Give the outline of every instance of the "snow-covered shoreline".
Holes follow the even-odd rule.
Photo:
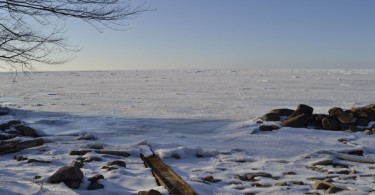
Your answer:
[[[51,142],[39,148],[26,149],[16,154],[31,157],[45,158],[54,162],[49,165],[14,161],[12,154],[1,156],[2,168],[0,172],[2,194],[64,194],[131,194],[154,188],[166,193],[165,189],[157,186],[149,170],[145,168],[137,155],[143,146],[149,146],[170,166],[200,194],[243,194],[248,192],[264,194],[301,194],[315,191],[310,188],[313,183],[309,178],[326,176],[327,174],[305,168],[317,161],[332,158],[331,154],[323,151],[338,151],[361,148],[368,152],[366,158],[374,158],[374,137],[360,132],[350,133],[285,127],[277,131],[252,133],[258,128],[257,118],[273,109],[285,107],[295,109],[296,104],[305,103],[314,107],[316,113],[326,113],[330,107],[336,106],[346,108],[374,103],[375,79],[375,70],[263,70],[249,71],[227,70],[206,70],[202,71],[160,71],[46,72],[34,74],[28,78],[19,78],[15,84],[11,82],[9,74],[1,73],[0,104],[11,108],[11,114],[0,117],[0,123],[19,118],[45,136]],[[131,166],[127,168],[110,171],[100,170],[101,166],[113,157],[101,156],[104,162],[91,162],[81,169],[87,177],[100,173],[104,175],[104,189],[93,191],[84,190],[89,183],[86,179],[79,190],[72,190],[61,184],[43,184],[43,188],[32,179],[36,175],[42,176],[41,182],[60,167],[68,164],[77,157],[68,156],[69,151],[85,148],[89,144],[103,144],[105,147],[133,151],[133,156],[121,159]],[[359,194],[371,193],[375,175],[374,165],[348,162],[357,171],[355,179],[349,180],[342,179],[334,173],[329,175],[338,177],[334,181],[353,189]],[[257,178],[257,182],[242,181],[235,178],[253,172],[269,172],[273,178],[263,177]],[[92,133],[98,140],[74,140],[84,132]],[[201,179],[208,176],[212,176],[221,181],[209,184]],[[339,192],[343,194],[353,194],[351,190]],[[333,167],[328,167],[329,171],[338,171]],[[348,144],[344,144],[338,140],[346,140]],[[286,181],[286,185],[275,185]]]

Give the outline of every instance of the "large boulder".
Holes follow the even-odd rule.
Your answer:
[[[51,183],[57,183],[64,182],[69,188],[78,189],[81,183],[83,178],[83,174],[81,170],[77,167],[73,166],[64,166],[66,167],[62,167],[59,169],[52,175],[48,178],[48,182]]]
[[[280,118],[278,114],[274,113],[268,113],[264,115],[260,118],[264,121],[280,121]]]
[[[306,127],[310,119],[310,117],[304,113],[301,114],[293,117],[288,117],[288,119],[282,122],[281,125],[285,127],[293,127],[295,128]]]
[[[363,107],[360,107],[352,108],[351,111],[353,114],[355,118],[365,118],[369,120],[370,121],[375,121],[375,104],[371,104]]]
[[[339,121],[335,118],[331,117],[326,117],[322,119],[322,125],[323,129],[327,130],[331,130],[335,131],[340,130],[340,125]]]
[[[280,108],[282,109],[275,109],[270,112],[273,113],[274,113],[278,115],[279,117],[284,116],[288,117],[289,116],[294,112],[294,110],[285,108]]]
[[[296,111],[294,111],[290,116],[289,114],[288,119],[291,118],[298,116],[302,114],[304,114],[309,120],[312,116],[313,112],[313,108],[309,106],[304,104],[300,104],[299,106],[298,104]]]
[[[329,109],[328,114],[329,112],[329,116],[334,117],[336,117],[341,114],[345,112],[344,111],[342,108],[336,107],[332,107],[334,108]]]

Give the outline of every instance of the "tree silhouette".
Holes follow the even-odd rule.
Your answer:
[[[60,64],[70,60],[66,58],[52,59],[51,55],[53,54],[73,51],[77,51],[77,48],[67,43],[67,39],[64,36],[64,25],[67,19],[72,18],[81,20],[90,24],[99,31],[107,28],[111,29],[120,30],[124,29],[124,20],[141,13],[145,11],[142,7],[133,5],[131,0],[0,0],[0,67],[15,70],[15,71],[22,70],[23,71],[32,69],[32,62],[38,62],[48,64]]]

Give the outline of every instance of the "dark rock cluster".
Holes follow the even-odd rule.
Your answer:
[[[35,137],[39,137],[39,136],[36,130],[30,127],[25,125],[24,122],[17,120],[11,120],[6,123],[0,124],[0,130],[4,132],[6,134],[2,134],[2,136],[0,136],[0,139],[4,139],[13,138],[17,136],[24,136]]]
[[[366,106],[361,107],[357,107],[347,110],[338,107],[334,107],[328,110],[328,114],[313,114],[313,108],[309,106],[304,104],[299,104],[296,110],[286,109],[287,108],[273,110],[266,114],[260,118],[264,121],[280,121],[280,125],[285,127],[304,128],[310,128],[327,130],[336,131],[351,131],[349,132],[363,131],[368,134],[372,134],[375,133],[375,124],[371,127],[367,128],[370,121],[375,121],[375,104],[371,104]],[[269,131],[278,129],[277,125],[261,125],[258,130],[265,131]]]

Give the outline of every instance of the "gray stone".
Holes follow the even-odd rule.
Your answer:
[[[95,175],[87,179],[91,182],[96,182],[101,179],[104,179],[104,176],[100,174],[96,174],[98,175]]]
[[[116,161],[109,162],[108,161],[107,166],[111,166],[115,165],[123,167],[126,167],[126,163],[124,161],[118,160],[114,160]]]
[[[272,178],[272,175],[268,173],[264,172],[256,172],[254,173],[249,173],[245,174],[245,177],[247,181],[256,181],[255,178],[257,177],[261,177]]]
[[[35,137],[39,137],[39,136],[36,131],[36,130],[28,126],[20,125],[16,125],[15,128],[19,133],[20,135],[25,136]]]
[[[280,121],[280,118],[278,114],[274,113],[268,113],[264,115],[260,118],[264,121]]]
[[[87,190],[94,190],[103,189],[104,187],[105,186],[97,182],[91,182],[87,188]]]
[[[291,118],[298,116],[302,114],[306,114],[305,115],[309,120],[312,116],[313,112],[313,108],[309,106],[304,104],[300,104],[299,106],[298,104],[296,111],[294,111],[289,117],[288,115],[288,119]]]
[[[259,130],[262,131],[270,131],[279,129],[279,127],[275,125],[261,125],[260,127],[259,125]]]
[[[329,108],[328,114],[329,112],[329,116],[334,117],[336,117],[340,114],[344,113],[343,109],[338,107],[334,107],[330,109]]]
[[[329,117],[327,116],[329,115],[321,114],[313,114],[311,119],[311,123],[314,127],[319,129],[322,128],[322,122],[323,118]]]
[[[302,114],[289,118],[281,123],[282,126],[289,127],[296,127],[294,128],[306,127],[309,121],[309,117],[305,114]]]
[[[84,164],[82,162],[74,160],[74,161],[71,162],[70,166],[73,166],[78,168],[82,168]]]
[[[322,125],[323,129],[328,130],[334,130],[332,131],[340,130],[339,121],[338,123],[337,119],[329,117],[327,117],[322,119]]]
[[[79,168],[71,166],[64,166],[66,167],[62,167],[59,169],[52,175],[48,178],[48,182],[51,183],[57,183],[64,182],[68,187],[76,189],[79,188],[80,184],[81,183],[83,178],[83,174],[81,170]]]
[[[312,185],[312,189],[315,190],[325,190],[325,193],[333,193],[344,190],[349,190],[345,187],[339,186],[331,183],[327,181],[319,180],[315,180],[314,184]]]
[[[276,114],[280,117],[283,116],[287,116],[287,117],[293,113],[294,111],[295,110],[284,108],[280,108],[282,109],[275,109],[271,111],[271,113],[275,113]]]
[[[287,182],[278,182],[273,185],[275,186],[288,186]]]
[[[338,119],[340,123],[347,124],[355,124],[355,120],[353,115],[351,113],[347,113],[345,112],[340,114],[337,116],[337,120]]]
[[[147,191],[142,191],[138,192],[138,195],[162,195],[159,191],[152,189],[150,190],[146,192]]]

